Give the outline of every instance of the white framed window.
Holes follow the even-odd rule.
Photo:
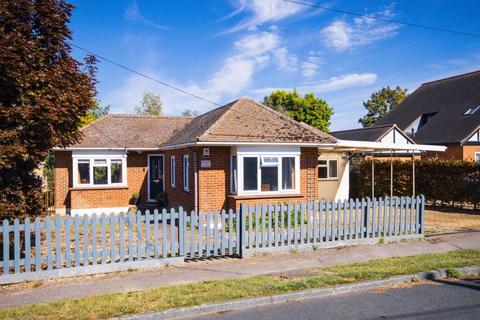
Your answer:
[[[318,179],[321,180],[333,180],[338,179],[338,160],[336,159],[319,159],[318,162]]]
[[[107,187],[123,187],[127,186],[126,153],[106,153],[102,154],[93,152],[92,153],[82,152],[74,152],[72,155],[72,169],[73,187],[78,188]]]
[[[185,154],[187,155],[183,155],[183,190],[188,192],[189,190],[189,155]]]
[[[231,156],[231,173],[232,177],[231,181],[231,193],[235,192],[239,195],[270,194],[295,194],[300,193],[300,148],[287,147],[289,148],[273,147],[246,147],[244,148],[239,148],[235,154]]]
[[[480,162],[480,152],[476,152],[475,155],[475,162]]]
[[[170,183],[172,188],[175,188],[176,182],[176,178],[175,174],[176,170],[176,161],[175,156],[171,156],[170,159]]]

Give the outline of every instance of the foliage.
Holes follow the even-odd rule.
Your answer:
[[[372,260],[361,263],[346,264],[321,268],[313,269],[303,275],[285,272],[281,274],[257,276],[245,278],[223,280],[201,281],[194,283],[149,289],[141,291],[118,293],[85,297],[42,304],[33,304],[17,307],[4,308],[0,310],[0,319],[16,320],[17,319],[105,319],[143,313],[151,313],[176,308],[182,308],[239,299],[274,295],[315,288],[332,287],[344,284],[356,283],[364,281],[385,279],[391,277],[439,269],[457,268],[469,266],[475,266],[480,264],[480,251],[467,249],[433,254],[427,254]]]
[[[468,161],[429,159],[415,160],[415,175],[416,193],[425,195],[426,199],[434,203],[438,201],[450,203],[469,203],[476,206],[480,204],[480,163]],[[360,197],[371,196],[371,160],[360,160],[352,165],[351,178],[351,192],[353,197]],[[407,196],[412,194],[412,161],[393,160],[393,181],[394,195],[403,196]],[[390,160],[375,160],[375,194],[377,197],[390,195]]]
[[[407,89],[404,89],[398,86],[394,89],[392,89],[388,86],[376,92],[372,93],[371,97],[367,101],[363,102],[363,107],[367,110],[367,114],[357,121],[364,127],[370,127],[382,117],[386,114],[391,110],[400,104],[407,96]]]
[[[303,122],[319,129],[325,132],[328,132],[330,124],[330,119],[333,113],[333,109],[329,106],[327,102],[317,97],[312,93],[307,93],[302,97],[297,91],[289,92],[282,90],[276,90],[269,95],[264,97],[263,104],[275,110],[285,114],[297,121]]]
[[[40,162],[44,160],[48,151],[55,146],[64,147],[76,142],[79,137],[78,129],[95,95],[95,58],[87,57],[84,64],[77,61],[71,56],[71,48],[68,42],[73,38],[68,27],[73,6],[62,0],[52,1],[43,0],[29,1],[3,0],[0,4],[0,210],[2,218],[23,217],[26,213],[37,216],[42,210],[41,178],[34,172]]]
[[[136,114],[150,115],[154,115],[159,116],[163,114],[163,109],[162,111],[163,104],[159,95],[156,95],[150,92],[144,92],[142,100],[139,106],[136,106],[134,110]]]
[[[181,114],[182,116],[189,117],[194,117],[198,116],[198,111],[190,109],[185,109]]]
[[[99,118],[108,114],[110,110],[110,105],[105,106],[101,105],[100,100],[96,99],[91,100],[93,101],[87,113],[84,117],[82,117],[81,127],[93,122]]]

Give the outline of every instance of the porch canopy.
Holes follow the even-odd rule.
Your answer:
[[[412,152],[412,196],[415,196],[415,155],[418,155],[418,152],[423,152],[427,151],[434,152],[445,152],[447,147],[439,145],[409,144],[403,144],[387,142],[356,141],[352,140],[337,140],[335,144],[330,145],[318,146],[319,150],[325,150],[341,152],[362,153],[370,153],[372,154],[371,161],[372,165],[371,176],[371,186],[372,184],[371,194],[372,200],[375,196],[375,159],[373,153],[380,152],[390,152],[390,197],[393,197],[393,152]]]

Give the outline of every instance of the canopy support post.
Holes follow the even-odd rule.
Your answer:
[[[412,151],[412,196],[415,197],[416,190],[415,178],[416,180],[415,173],[415,153],[416,152]]]
[[[374,163],[375,163],[374,159],[374,155],[372,152],[372,172],[371,179],[372,185],[372,189],[371,193],[372,199],[373,200],[375,196],[375,184],[374,180],[375,168]]]
[[[390,150],[390,198],[393,198],[393,152],[394,151]]]

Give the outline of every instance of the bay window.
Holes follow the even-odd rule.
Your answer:
[[[126,155],[110,153],[101,155],[102,154],[88,154],[84,152],[72,153],[73,165],[73,187],[82,188],[109,186],[126,186]]]
[[[239,195],[284,194],[296,194],[300,192],[299,188],[300,174],[300,150],[292,148],[286,150],[279,148],[274,149],[272,148],[265,150],[265,148],[238,148],[237,152],[231,156],[231,192]]]

